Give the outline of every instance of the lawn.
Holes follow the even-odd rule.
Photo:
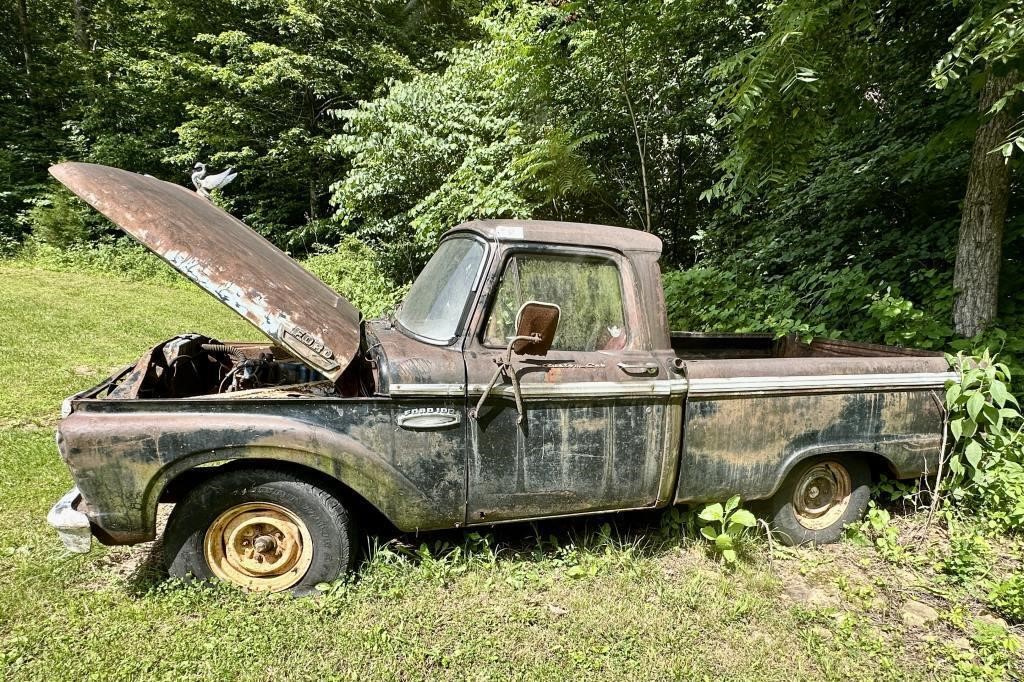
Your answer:
[[[417,538],[373,538],[371,555],[354,578],[312,599],[248,595],[224,587],[169,583],[151,561],[150,548],[95,548],[86,556],[68,555],[45,523],[46,510],[72,483],[54,448],[52,433],[61,400],[136,358],[149,345],[180,331],[195,330],[223,338],[255,338],[254,331],[205,294],[190,288],[122,281],[109,277],[0,265],[0,658],[0,672],[12,679],[152,678],[161,679],[634,679],[748,679],[752,680],[1010,678],[1022,675],[1018,636],[986,612],[969,592],[937,577],[927,541],[917,541],[915,552],[927,561],[885,560],[871,547],[850,542],[819,549],[781,550],[760,539],[747,543],[738,567],[727,570],[703,546],[656,518],[620,516],[572,523],[514,526],[486,536],[451,534]],[[1020,569],[1020,542],[996,537],[994,565]],[[900,518],[904,534],[921,530],[919,517]]]

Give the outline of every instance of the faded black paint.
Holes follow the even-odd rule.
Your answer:
[[[761,337],[691,336],[673,342],[668,330],[653,237],[610,228],[589,232],[577,226],[509,221],[522,228],[522,240],[501,240],[496,232],[507,223],[477,223],[455,229],[455,233],[470,231],[489,243],[486,268],[456,341],[445,345],[428,344],[382,322],[365,324],[356,364],[362,397],[321,396],[286,387],[266,395],[240,393],[166,399],[138,399],[149,367],[145,361],[71,400],[74,411],[59,425],[59,444],[101,537],[110,542],[131,543],[153,538],[156,504],[169,483],[199,465],[246,458],[274,459],[313,468],[342,482],[405,531],[612,510],[663,507],[676,502],[721,499],[737,492],[749,500],[770,496],[799,458],[835,451],[874,453],[888,461],[900,478],[934,470],[942,427],[941,408],[930,391],[888,391],[882,386],[863,391],[687,399],[680,393],[629,394],[628,389],[654,381],[666,385],[682,376],[729,377],[938,372],[944,369],[941,358],[918,356],[908,351],[840,342],[776,341]],[[477,396],[465,387],[486,383],[501,352],[480,343],[486,318],[505,258],[524,251],[587,254],[613,260],[620,268],[629,341],[623,350],[586,352],[552,351],[543,360],[518,358],[514,364],[524,388],[596,384],[622,388],[622,395],[573,393],[526,399],[526,422],[517,426],[515,405],[506,395],[491,395],[476,422],[468,414]],[[438,430],[405,429],[396,422],[405,411],[434,407],[454,411],[460,423]],[[397,384],[454,386],[454,395],[408,398],[392,394]],[[623,370],[618,363],[652,365],[654,372],[642,377]]]
[[[665,448],[666,398],[660,401],[628,399],[563,399],[541,402],[528,400],[524,425],[516,424],[517,411],[501,401],[490,401],[477,422],[471,425],[469,477],[468,523],[482,523],[605,510],[650,507],[658,505],[665,458],[675,456]]]
[[[124,542],[137,542],[153,537],[156,506],[164,487],[177,475],[200,464],[234,459],[259,458],[281,459],[313,468],[338,479],[372,504],[403,530],[446,528],[464,521],[465,481],[465,424],[435,431],[410,431],[396,427],[395,420],[401,411],[435,405],[462,410],[464,401],[404,401],[400,404],[387,399],[300,399],[208,400],[199,405],[187,400],[84,401],[59,427],[64,458],[90,507],[90,519],[112,537]]]
[[[771,497],[793,465],[804,458],[831,452],[857,452],[881,457],[900,479],[936,471],[944,416],[932,391],[895,391],[804,395],[784,395],[690,400],[685,408],[685,448],[681,458],[679,483],[675,498],[678,503],[720,499],[736,493],[748,500]]]

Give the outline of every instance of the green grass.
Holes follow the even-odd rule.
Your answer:
[[[433,550],[418,552],[416,538],[386,539],[355,578],[314,599],[246,595],[227,588],[167,582],[150,561],[148,548],[94,548],[87,556],[68,556],[45,524],[46,509],[72,484],[51,440],[60,400],[137,357],[145,347],[178,331],[197,330],[220,337],[254,337],[255,333],[205,294],[185,288],[126,282],[104,276],[0,266],[0,419],[0,672],[12,679],[524,679],[929,679],[976,675],[988,664],[991,678],[1012,674],[1011,634],[978,623],[979,604],[940,583],[928,567],[887,565],[869,548],[846,544],[817,550],[773,551],[762,541],[749,543],[737,569],[729,572],[708,556],[701,542],[662,534],[644,518],[622,517],[599,533],[602,521],[512,527],[485,538],[455,534],[429,537]],[[935,605],[943,618],[923,628],[903,624],[899,608],[909,597]],[[1020,560],[1020,544],[999,540],[1004,561]]]
[[[147,347],[180,332],[201,330],[214,337],[241,339],[262,338],[257,330],[196,287],[170,287],[152,283],[122,281],[93,274],[43,271],[0,264],[0,371],[5,389],[0,396],[0,426],[18,422],[37,423],[51,421],[59,414],[60,401],[66,396],[93,385],[116,368],[136,360]]]

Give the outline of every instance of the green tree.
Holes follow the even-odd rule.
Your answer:
[[[710,118],[712,99],[705,86],[704,71],[735,46],[749,22],[732,3],[696,0],[667,3],[651,0],[633,3],[592,0],[573,4],[505,3],[488,6],[477,19],[483,38],[449,55],[447,69],[393,85],[387,95],[344,113],[350,128],[335,140],[340,154],[352,158],[352,170],[337,184],[334,199],[341,217],[364,237],[388,252],[395,271],[410,277],[443,230],[469,218],[516,216],[621,224],[654,232],[665,238],[671,261],[693,260],[690,239],[701,227],[711,209],[699,201],[700,190],[710,182],[721,148]]]
[[[998,2],[977,1],[969,5],[969,15],[949,39],[954,46],[940,59],[933,72],[935,87],[946,88],[953,80],[973,80],[972,88],[978,92],[978,124],[973,144],[959,237],[954,282],[959,292],[953,311],[957,332],[972,337],[989,325],[997,315],[1002,249],[1010,190],[1009,160],[1016,147],[1024,151],[1024,125],[1019,118],[1014,125],[1014,112],[1019,111],[1024,82],[1020,68],[1024,52],[1024,3],[1018,0],[1006,0]]]
[[[326,141],[343,126],[328,113],[379,93],[383,83],[437,67],[435,51],[448,49],[471,33],[466,18],[480,8],[468,0],[401,1],[397,0],[225,0],[213,11],[209,3],[190,0],[21,0],[0,11],[13,33],[3,46],[3,83],[0,170],[10,169],[15,190],[2,197],[10,217],[31,207],[59,204],[47,185],[46,166],[63,158],[96,161],[187,184],[193,163],[202,159],[215,167],[233,165],[241,172],[238,181],[217,200],[283,246],[303,249],[317,240],[338,240],[337,231],[324,223],[329,182],[345,172],[346,160],[327,149]],[[14,237],[32,216],[3,230]]]
[[[25,231],[25,223],[16,219],[20,211],[30,208],[30,202],[46,191],[46,168],[54,157],[74,150],[75,140],[68,137],[64,128],[66,119],[75,116],[77,99],[81,91],[80,78],[82,70],[81,54],[67,48],[66,35],[73,35],[73,26],[62,0],[15,0],[0,7],[0,144],[0,241],[21,239]]]
[[[1003,49],[985,52],[997,31],[985,39],[970,40],[980,26],[998,25],[1010,36],[1020,34],[1019,17],[1006,9],[1018,3],[928,4],[906,2],[786,0],[763,10],[763,35],[710,72],[724,85],[718,97],[724,111],[721,123],[731,131],[730,150],[721,166],[722,177],[706,196],[732,198],[738,211],[761,199],[766,188],[791,186],[822,158],[835,153],[843,132],[892,121],[894,111],[909,115],[900,103],[916,101],[923,116],[941,110],[947,122],[925,150],[952,159],[957,151],[939,148],[968,132],[974,148],[970,164],[962,170],[965,179],[956,264],[958,293],[954,321],[958,332],[971,337],[995,317],[1003,225],[1009,193],[1010,174],[998,155],[988,153],[1006,142],[1019,83],[1013,66],[1017,48],[1014,40],[1002,40]],[[935,83],[944,86],[955,73],[976,73],[976,103],[972,106],[956,92],[950,100],[920,93],[931,77],[923,71],[939,62],[941,75]],[[955,57],[942,57],[946,36],[953,36]]]

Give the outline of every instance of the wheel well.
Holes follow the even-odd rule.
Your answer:
[[[871,471],[872,483],[877,483],[880,479],[881,475],[884,475],[891,479],[896,479],[897,475],[893,464],[886,458],[878,453],[870,452],[862,452],[849,454],[861,454],[865,456],[868,462]]]
[[[845,456],[852,457],[859,457],[866,461],[871,472],[872,483],[876,483],[883,474],[891,478],[896,478],[895,470],[891,462],[884,456],[876,452],[865,450],[840,450],[838,451],[814,454],[800,459],[794,463],[787,475],[792,472],[792,469],[809,460],[816,459],[840,458]]]
[[[190,490],[205,481],[230,470],[247,469],[268,469],[286,472],[305,479],[340,499],[355,517],[360,528],[372,533],[385,533],[398,532],[387,518],[364,498],[341,481],[314,468],[302,464],[280,460],[261,458],[223,460],[202,465],[183,471],[167,483],[160,496],[158,503],[176,503]]]
[[[868,465],[872,484],[877,483],[883,474],[893,479],[898,478],[891,462],[885,457],[879,453],[865,450],[849,449],[851,450],[838,449],[833,451],[810,453],[804,456],[790,460],[786,465],[781,475],[776,479],[775,484],[770,494],[761,499],[767,499],[777,494],[779,490],[798,467],[810,460],[818,459],[837,458],[847,456],[862,458]]]

